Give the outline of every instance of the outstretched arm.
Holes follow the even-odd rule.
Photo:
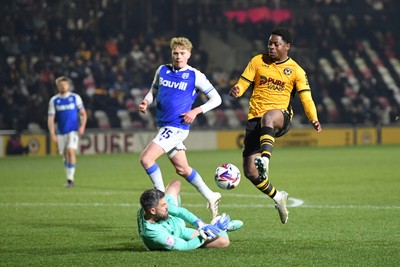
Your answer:
[[[304,110],[307,117],[316,131],[321,133],[322,128],[317,115],[316,107],[311,95],[311,90],[307,89],[308,90],[300,90],[299,92],[299,96],[301,100],[303,107]]]

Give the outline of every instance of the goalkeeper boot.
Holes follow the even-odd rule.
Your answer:
[[[218,216],[218,210],[219,204],[221,200],[221,194],[218,192],[213,192],[211,197],[212,198],[208,199],[208,203],[207,208],[211,210],[212,212],[212,218],[214,218]]]
[[[256,157],[254,162],[259,174],[259,177],[264,180],[267,179],[268,175],[268,167],[267,158],[260,157]]]
[[[244,224],[243,221],[239,220],[231,220],[228,224],[227,232],[228,231],[234,231],[240,229],[243,225]]]
[[[277,209],[282,223],[285,224],[288,220],[288,213],[289,213],[286,206],[287,205],[288,193],[284,191],[282,191],[280,192],[281,196],[281,199],[276,201],[275,208]]]

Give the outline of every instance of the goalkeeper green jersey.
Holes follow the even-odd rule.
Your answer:
[[[172,197],[166,194],[165,197],[168,204],[168,210],[169,216],[167,220],[163,220],[156,223],[145,221],[143,208],[140,208],[137,213],[137,219],[139,235],[147,249],[152,250],[193,250],[203,245],[204,241],[200,236],[190,239],[196,229],[186,227],[186,222],[195,225],[194,222],[199,219],[192,213],[186,209],[177,205]]]

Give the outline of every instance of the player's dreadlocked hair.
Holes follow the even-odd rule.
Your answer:
[[[293,41],[293,37],[291,33],[288,29],[284,28],[275,28],[271,33],[271,35],[276,35],[281,36],[283,40],[287,43],[291,44]]]
[[[156,207],[161,199],[165,196],[165,193],[157,189],[152,189],[144,191],[140,198],[140,203],[143,209],[146,210]]]

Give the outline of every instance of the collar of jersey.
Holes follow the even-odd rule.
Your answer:
[[[66,98],[70,96],[71,92],[66,92],[68,93],[64,96],[59,93],[58,95],[62,98]]]
[[[279,65],[285,63],[290,60],[290,57],[289,57],[283,61],[277,62],[273,62],[277,65]]]
[[[174,67],[172,64],[172,69],[174,72],[178,72],[186,70],[189,68],[189,65],[187,65],[184,67],[178,70],[174,68]]]

